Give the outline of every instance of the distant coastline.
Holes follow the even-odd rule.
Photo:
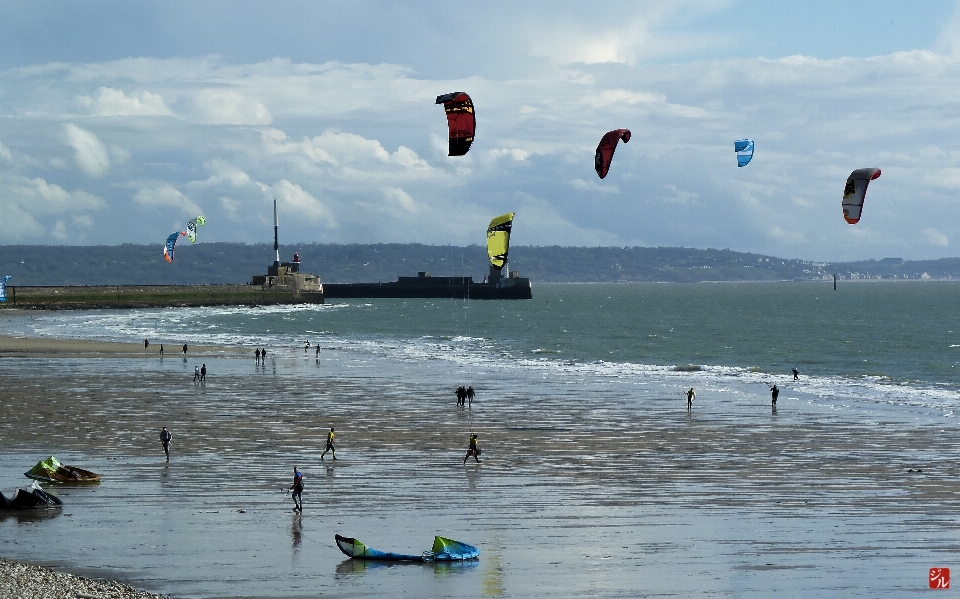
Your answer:
[[[854,262],[816,262],[725,250],[680,248],[511,246],[510,268],[538,283],[782,281],[841,280],[890,280],[960,279],[960,258],[913,261],[891,258]],[[262,274],[275,257],[271,244],[199,243],[178,254],[175,264],[166,263],[156,245],[78,246],[0,245],[0,275],[11,275],[10,286],[89,285],[147,285],[248,284],[254,274]],[[281,257],[290,258],[298,251],[305,271],[319,274],[323,283],[362,283],[395,281],[398,276],[416,276],[420,270],[435,276],[472,276],[479,281],[489,268],[485,248],[480,246],[434,246],[418,244],[288,244],[280,247]]]

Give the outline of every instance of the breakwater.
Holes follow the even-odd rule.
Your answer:
[[[324,303],[322,285],[316,290],[306,290],[284,286],[256,285],[227,285],[136,285],[100,286],[7,286],[7,300],[0,308],[41,309],[53,310],[66,309],[99,309],[214,306],[229,305],[266,305],[312,303]]]

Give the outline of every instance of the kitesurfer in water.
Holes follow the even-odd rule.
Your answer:
[[[335,432],[333,426],[328,433],[327,438],[325,449],[321,455],[321,460],[323,460],[325,455],[327,451],[332,451],[334,461],[337,460],[335,446],[334,442]]]
[[[478,464],[480,463],[479,456],[481,452],[478,446],[478,441],[477,434],[471,433],[469,441],[468,449],[463,461],[464,466],[469,457],[473,456]]]
[[[695,393],[693,388],[692,387],[686,392],[687,400],[687,405],[688,411],[692,406],[692,402],[694,401],[695,397]]]
[[[780,392],[776,384],[775,384],[771,387],[771,391],[772,405],[776,406],[779,393]]]
[[[793,376],[793,380],[799,380],[799,372],[797,368],[793,368],[792,371]]]
[[[168,429],[164,425],[160,434],[160,441],[164,450],[167,462],[169,460],[169,444],[172,438],[172,435]]]
[[[303,489],[303,476],[296,466],[294,468],[294,478],[293,483],[290,488],[292,491],[292,497],[295,503],[294,511],[302,512],[302,501],[301,497]]]

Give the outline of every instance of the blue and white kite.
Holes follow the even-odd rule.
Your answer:
[[[745,167],[751,160],[754,153],[754,141],[751,139],[743,139],[735,141],[735,150],[737,153],[738,167]]]

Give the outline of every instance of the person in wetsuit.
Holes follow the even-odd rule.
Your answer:
[[[799,380],[799,372],[797,368],[793,368],[792,371],[793,376],[793,380]]]
[[[692,387],[686,392],[687,398],[687,403],[688,411],[692,406],[692,402],[694,401],[695,397],[695,393],[693,388]]]
[[[303,476],[296,466],[294,469],[294,478],[293,483],[290,488],[292,491],[292,497],[295,503],[294,511],[302,512],[302,500],[301,496],[304,487],[303,482]]]
[[[772,405],[776,407],[778,397],[780,392],[776,384],[774,384],[772,388],[771,386],[771,391]]]
[[[166,460],[169,461],[169,444],[172,438],[172,433],[164,426],[160,434],[160,441],[166,456]]]

